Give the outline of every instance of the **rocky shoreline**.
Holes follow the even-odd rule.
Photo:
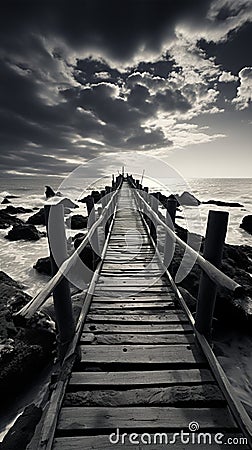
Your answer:
[[[1,345],[0,358],[0,382],[1,408],[12,401],[18,393],[28,386],[38,373],[50,360],[56,347],[56,340],[55,327],[54,323],[49,316],[42,312],[37,312],[31,320],[20,322],[14,315],[18,310],[28,302],[31,298],[28,294],[24,292],[23,286],[3,272],[0,272],[0,288],[1,292],[0,303],[0,341]]]

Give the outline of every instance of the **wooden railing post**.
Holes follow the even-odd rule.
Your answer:
[[[150,234],[153,239],[156,244],[157,242],[157,234],[156,225],[153,218],[151,218],[150,227]],[[151,195],[150,198],[150,205],[153,211],[156,212],[158,211],[158,204],[154,196]]]
[[[165,237],[164,254],[164,261],[163,261],[166,268],[168,268],[171,262],[174,252],[175,243],[176,239],[173,236],[169,235],[166,231]],[[173,223],[172,218],[167,207],[165,223],[166,223],[167,226],[169,226],[169,228],[173,229],[174,221]]]
[[[167,202],[167,210],[169,214],[173,224],[175,225],[176,214],[177,202],[176,198],[172,195],[168,197]]]
[[[53,292],[53,297],[56,320],[58,335],[58,348],[60,361],[62,361],[67,350],[68,345],[73,338],[75,326],[74,322],[69,281],[64,277],[55,288]],[[57,272],[59,267],[67,258],[67,253],[66,238],[64,220],[64,208],[62,204],[58,204],[56,205],[45,205],[44,209],[45,211],[46,224],[48,240],[50,255],[52,275],[53,277]]]
[[[89,218],[88,224],[90,229],[95,222],[96,220],[96,213],[94,205],[94,199],[93,197],[89,195],[86,202],[87,207],[87,211]],[[91,239],[91,245],[93,253],[93,270],[95,270],[96,264],[97,256],[99,253],[99,245],[98,228],[97,228],[94,233]]]
[[[108,215],[105,225],[105,237],[107,237],[109,230],[112,219],[113,214],[116,204],[116,199],[117,198],[113,197],[112,201],[109,207],[107,217]]]
[[[94,207],[94,200],[92,196],[90,195],[88,195],[87,198],[86,203],[88,216],[89,216]]]
[[[101,199],[102,208],[105,208],[108,202],[108,196],[106,195],[106,191],[104,191],[104,194]]]
[[[205,241],[204,246],[204,258],[210,262],[218,268],[220,267],[228,222],[228,212],[218,211],[209,211],[208,221]],[[196,329],[207,338],[211,339],[212,321],[214,312],[217,289],[216,284],[202,271],[199,288],[195,324]]]

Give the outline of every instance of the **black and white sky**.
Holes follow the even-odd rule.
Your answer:
[[[105,154],[117,155],[121,152],[137,151],[162,158],[186,177],[250,177],[252,162],[252,0],[128,0],[123,1],[89,0],[2,0],[0,10],[0,144],[1,150],[0,161],[3,176],[31,175],[64,175],[86,160]]]

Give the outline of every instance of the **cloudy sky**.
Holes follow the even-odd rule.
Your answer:
[[[0,143],[1,149],[0,162],[3,176],[26,174],[66,174],[84,161],[105,154],[117,155],[121,152],[137,151],[160,157],[186,177],[236,177],[251,176],[252,108],[252,0],[136,0],[132,1],[80,0],[31,0],[5,0],[1,2],[0,23]]]

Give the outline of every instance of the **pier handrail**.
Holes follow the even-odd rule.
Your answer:
[[[91,227],[83,240],[77,249],[62,263],[58,269],[57,273],[51,278],[43,289],[37,294],[23,307],[19,311],[15,313],[15,316],[20,316],[29,320],[33,315],[46,301],[50,296],[54,289],[67,274],[73,265],[75,264],[83,250],[90,241],[95,232],[100,225],[102,225],[103,221],[111,215],[116,205],[117,196],[121,186],[121,182],[112,195],[108,203],[103,209],[99,218],[95,221]]]
[[[186,243],[168,226],[152,208],[146,201],[141,194],[143,191],[137,189],[135,184],[131,182],[134,188],[134,191],[138,195],[138,199],[147,210],[156,222],[162,226],[172,239],[175,239],[178,244],[186,251],[192,255],[195,259],[195,261],[208,276],[215,284],[226,288],[238,294],[243,291],[243,287],[207,260],[199,253]]]

